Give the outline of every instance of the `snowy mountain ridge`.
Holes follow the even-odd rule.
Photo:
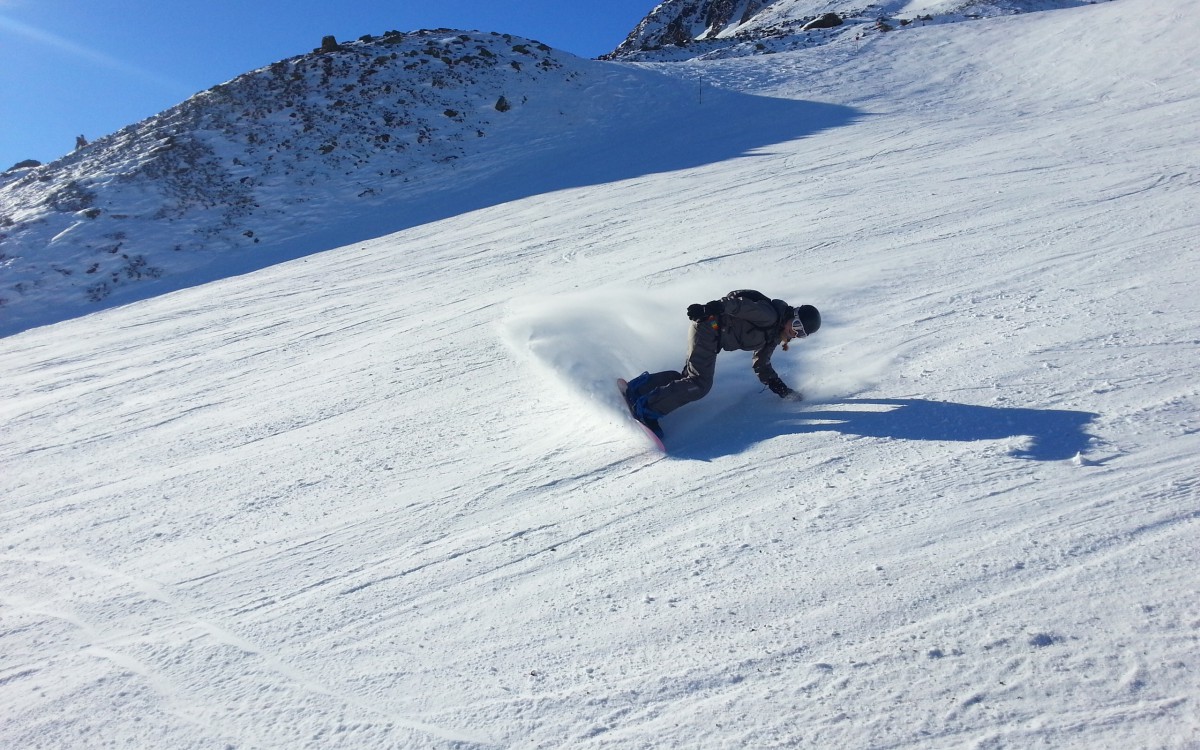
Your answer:
[[[653,9],[606,59],[649,61],[675,61],[691,59],[715,59],[781,52],[821,45],[846,34],[857,37],[895,30],[916,22],[920,26],[1094,4],[1092,0],[885,0],[864,4],[862,0],[667,0]]]
[[[275,63],[199,94],[169,110],[103,138],[51,164],[0,176],[0,334],[153,293],[136,288],[153,284],[160,292],[329,247],[329,229],[359,222],[363,239],[439,216],[436,207],[422,214],[414,207],[432,202],[430,178],[449,172],[459,188],[489,177],[497,179],[517,161],[553,150],[576,128],[598,133],[621,122],[621,93],[608,86],[603,66],[512,35],[441,29],[367,37]],[[661,91],[653,99],[672,99]],[[345,229],[333,233],[344,241]]]

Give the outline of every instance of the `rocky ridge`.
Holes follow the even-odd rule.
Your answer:
[[[895,0],[867,3],[856,0],[667,0],[653,9],[615,50],[603,59],[654,62],[728,58],[795,50],[827,43],[848,34],[859,38],[918,25],[953,22],[1092,4],[1090,0]]]
[[[583,93],[588,66],[598,65],[525,38],[504,34],[439,29],[407,33],[393,32],[330,45],[256,70],[200,93],[170,109],[94,142],[50,164],[18,166],[0,176],[0,319],[66,285],[87,303],[100,303],[129,286],[219,262],[231,251],[254,253],[287,244],[336,216],[371,212],[420,192],[423,175],[458,168],[467,180],[474,169],[499,169],[504,157],[477,158],[493,147],[489,137],[503,128],[523,128],[531,118],[569,118],[575,115],[563,102],[589,106]],[[553,98],[553,106],[536,106]]]

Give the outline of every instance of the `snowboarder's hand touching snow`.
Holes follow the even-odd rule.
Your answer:
[[[786,400],[795,401],[801,401],[803,397],[801,393],[790,389],[780,378],[776,377],[768,381],[767,385],[770,390],[777,395]]]

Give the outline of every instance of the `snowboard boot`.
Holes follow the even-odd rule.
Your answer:
[[[634,378],[627,383],[625,394],[626,400],[632,411],[634,404],[640,394],[641,387],[649,380],[650,375],[649,371],[645,371],[638,376]]]
[[[665,415],[654,411],[646,407],[646,396],[642,396],[635,401],[631,406],[631,410],[635,418],[647,427],[662,441],[664,434],[658,420]]]

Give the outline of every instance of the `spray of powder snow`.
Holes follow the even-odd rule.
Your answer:
[[[618,377],[630,378],[644,370],[673,369],[679,367],[685,355],[688,320],[683,315],[671,314],[671,306],[664,295],[653,294],[643,290],[612,288],[515,301],[502,324],[502,331],[510,350],[533,367],[538,377],[564,390],[572,401],[582,396],[585,403],[608,412],[624,410],[614,384]]]

